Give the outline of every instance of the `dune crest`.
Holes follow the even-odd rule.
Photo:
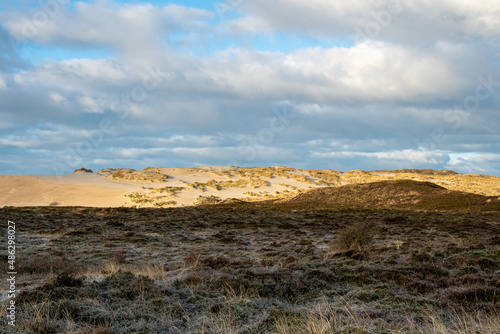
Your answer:
[[[333,170],[309,170],[278,166],[258,168],[251,168],[219,166],[187,168],[156,168],[152,167],[141,170],[122,168],[107,168],[96,173],[82,172],[66,175],[40,175],[36,176],[20,175],[0,175],[0,206],[50,206],[129,207],[175,207],[206,203],[225,203],[236,200],[248,202],[267,200],[290,199],[311,189],[371,183],[376,182],[406,180],[432,183],[446,189],[486,196],[500,196],[500,177],[474,174],[460,174],[452,171],[414,170],[365,171],[359,170],[344,172]]]

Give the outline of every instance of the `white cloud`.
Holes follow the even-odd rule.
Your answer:
[[[84,110],[90,113],[103,113],[103,111],[100,107],[96,100],[91,97],[85,96],[78,98],[78,102],[84,107]]]
[[[451,159],[448,163],[447,167],[458,171],[464,173],[471,173],[498,174],[500,171],[498,167],[500,164],[500,154],[496,153],[474,152],[468,153],[454,153],[450,154]]]
[[[51,92],[49,95],[51,99],[55,102],[59,104],[65,101],[67,99],[60,94],[56,92]]]
[[[217,59],[203,64],[191,77],[201,83],[206,79],[211,80],[211,88],[233,90],[240,95],[253,98],[278,97],[282,99],[290,96],[323,102],[360,100],[377,101],[418,101],[429,99],[454,97],[458,91],[462,91],[468,84],[459,63],[454,64],[438,54],[431,51],[417,51],[394,45],[383,43],[367,42],[361,45],[350,48],[333,47],[328,49],[314,48],[299,50],[289,54],[233,50],[219,53]]]
[[[292,161],[300,159],[291,149],[282,149],[275,147],[265,146],[257,148],[250,146],[231,146],[229,147],[201,147],[195,148],[181,147],[170,149],[171,152],[181,157],[203,159],[206,161],[213,160],[218,161],[225,165],[234,163],[243,166],[256,161],[266,161],[278,163],[285,161]],[[253,159],[248,159],[248,154],[252,155]]]
[[[230,22],[228,24],[229,29],[235,33],[239,34],[246,33],[260,33],[264,32],[269,33],[273,31],[273,27],[269,24],[262,20],[256,17],[246,16]]]
[[[113,59],[72,59],[60,61],[46,62],[35,69],[31,71],[24,71],[14,76],[16,83],[23,85],[41,85],[50,87],[53,86],[60,86],[66,91],[72,88],[76,91],[85,85],[99,85],[108,84],[115,85],[120,84],[124,81],[129,80],[135,75],[133,69]],[[69,82],[71,86],[67,87]]]
[[[26,39],[49,45],[77,48],[101,47],[118,51],[129,60],[139,63],[162,56],[163,43],[170,32],[180,30],[205,30],[210,28],[207,22],[214,19],[214,13],[199,9],[185,7],[172,4],[159,8],[150,4],[122,5],[116,4],[109,7],[96,3],[76,2],[71,12],[67,7],[61,7],[59,13],[47,21],[46,25],[35,27],[32,17],[37,8],[29,12],[22,12],[10,11],[0,16],[4,24],[10,31],[13,36],[26,36]],[[26,34],[27,24],[33,26],[34,33]]]
[[[168,151],[167,150],[163,148],[124,148],[116,150],[115,149],[115,153],[121,158],[139,158],[144,155],[155,155],[164,154]]]
[[[488,0],[479,2],[458,0],[447,0],[438,2],[430,0],[425,0],[418,3],[410,2],[404,5],[412,12],[433,18],[440,18],[444,25],[450,25],[455,33],[460,33],[464,35],[475,35],[487,37],[496,37],[500,32],[500,22],[497,17],[500,17],[500,3],[495,0]]]
[[[164,47],[146,37],[140,38],[132,33],[126,36],[132,28],[141,36],[153,34],[160,39],[161,24],[153,24],[164,19],[186,29],[197,27],[197,20],[211,18],[211,13],[177,6],[166,6],[157,13],[152,5],[122,6],[117,10],[81,3],[76,7],[75,12],[57,16],[52,24],[57,25],[59,20],[76,20],[68,28],[46,32],[47,38],[56,40],[62,36],[72,41],[84,39],[95,41],[102,39],[103,45],[130,43],[130,48],[123,48],[119,57],[106,59],[76,59],[45,63],[32,71],[26,71],[14,76],[19,85],[34,85],[57,88],[67,96],[76,92],[91,96],[102,96],[109,100],[118,98],[123,92],[116,89],[121,86],[128,94],[135,85],[142,84],[150,69],[158,66],[170,75],[163,79],[157,91],[166,92],[175,91],[188,100],[195,97],[195,91],[205,96],[230,95],[245,99],[292,99],[325,103],[359,101],[371,102],[390,101],[418,102],[454,98],[466,89],[474,89],[476,83],[470,83],[470,73],[482,72],[487,65],[483,62],[462,62],[478,52],[458,43],[442,42],[431,48],[413,48],[392,43],[367,41],[352,47],[308,48],[287,53],[275,52],[262,52],[239,49],[230,49],[218,52],[214,57],[202,58],[178,54],[174,56],[166,51]],[[316,5],[348,13],[361,5],[364,1],[358,1],[348,5],[333,4],[317,0]],[[290,6],[304,6],[311,10],[316,7],[300,1],[294,1]],[[99,112],[98,107],[86,100],[87,111]],[[109,108],[109,104],[101,98],[99,108]],[[135,8],[144,17],[134,13]],[[138,56],[137,49],[145,53]],[[375,6],[379,3],[370,2],[370,6]],[[106,22],[98,18],[106,16]],[[95,17],[90,17],[95,8]],[[117,36],[115,29],[121,30]],[[15,30],[15,21],[11,28]]]
[[[0,138],[0,146],[12,146],[17,148],[26,149],[36,147],[41,145],[41,144],[38,140],[34,139],[30,139],[15,137],[8,137],[6,138]]]
[[[55,152],[53,159],[66,159],[65,146],[79,142],[99,127],[99,120],[111,119],[116,130],[105,136],[103,144],[93,149],[87,160],[98,164],[113,161],[125,167],[137,167],[145,163],[197,165],[202,163],[224,164],[231,160],[250,165],[283,164],[350,169],[356,166],[395,168],[394,164],[408,162],[414,165],[440,169],[446,166],[472,170],[484,163],[483,169],[497,173],[496,158],[485,156],[498,154],[498,110],[500,102],[495,93],[456,128],[443,115],[475,93],[479,77],[492,75],[495,82],[500,80],[498,43],[500,16],[498,1],[475,2],[458,0],[401,2],[404,11],[391,15],[390,22],[371,38],[356,38],[357,31],[376,21],[373,12],[388,10],[389,0],[356,0],[350,1],[306,0],[242,1],[234,20],[215,21],[214,12],[173,5],[160,7],[149,4],[131,5],[112,1],[78,2],[63,9],[32,37],[35,59],[38,51],[74,51],[69,60],[39,59],[30,66],[21,66],[0,55],[0,92],[1,110],[0,136],[5,162],[21,155],[19,148],[30,149],[36,140],[39,149],[30,151],[33,161],[47,161],[48,152]],[[287,100],[295,118],[267,144],[250,145],[249,141],[270,126],[274,107]],[[30,10],[7,10],[0,14],[0,23],[13,34],[22,33],[24,19],[33,16]],[[436,128],[444,129],[448,137],[431,151],[418,151],[419,143],[429,137]],[[77,50],[103,51],[107,58],[79,59]],[[464,156],[450,160],[447,152],[484,152],[481,159]],[[265,43],[274,39],[275,51],[266,51]],[[144,81],[151,78],[151,70],[159,72],[158,81]],[[130,112],[129,116],[120,119],[119,109]],[[2,34],[0,43],[7,43]],[[301,40],[297,45],[288,41]]]
[[[399,163],[422,164],[438,164],[448,158],[447,154],[443,152],[433,151],[426,151],[410,149],[405,150],[382,152],[330,152],[326,153],[322,152],[312,152],[312,156],[324,159],[327,158],[367,158],[371,158],[388,161],[387,160],[396,162],[398,167]]]
[[[248,15],[237,20],[236,25],[240,27],[248,26],[249,31],[253,31],[257,27],[264,27],[261,31],[267,31],[271,29],[291,32],[334,40],[339,37],[348,34],[356,35],[360,31],[367,32],[369,37],[381,39],[395,40],[405,43],[444,39],[455,39],[472,36],[494,38],[500,33],[500,6],[497,0],[487,0],[480,3],[470,0],[451,0],[439,1],[425,0],[416,2],[387,0],[362,0],[342,1],[320,0],[276,0],[271,2],[263,0],[242,0],[240,11]],[[261,21],[251,26],[240,23],[246,21]]]
[[[184,145],[188,144],[207,145],[213,145],[217,143],[217,138],[214,136],[208,136],[186,135],[176,135],[166,138],[157,138],[158,144],[171,144]]]

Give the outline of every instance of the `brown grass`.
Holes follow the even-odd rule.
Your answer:
[[[19,332],[24,333],[170,333],[498,333],[500,250],[500,215],[498,211],[467,213],[376,209],[300,210],[282,204],[242,203],[169,209],[112,209],[49,207],[0,209],[0,219],[16,221],[19,225],[18,237],[23,241],[17,255],[19,293],[16,300]],[[6,302],[0,305],[0,332],[14,333],[5,323]]]
[[[390,208],[397,209],[455,211],[500,211],[500,202],[499,198],[449,190],[430,182],[423,182],[407,180],[398,180],[396,181],[386,181],[342,186],[342,187],[314,189],[297,196],[285,202],[287,207],[305,208],[309,207],[322,208]]]
[[[355,225],[338,230],[335,240],[333,244],[333,248],[342,251],[349,250],[353,250],[362,251],[368,245],[372,242],[373,238],[373,230],[365,226],[361,225]]]

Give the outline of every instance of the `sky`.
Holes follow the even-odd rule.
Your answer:
[[[281,165],[302,168],[349,170],[389,170],[409,168],[451,169],[461,173],[500,174],[500,2],[496,0],[429,0],[413,1],[381,0],[225,0],[221,1],[57,0],[2,0],[0,7],[0,174],[65,174],[83,166],[95,171],[105,168],[187,167],[212,165],[265,166]]]

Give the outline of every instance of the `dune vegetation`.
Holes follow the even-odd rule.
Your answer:
[[[231,198],[239,198],[246,201],[253,201],[289,198],[310,189],[316,188],[337,187],[387,181],[410,181],[429,182],[451,190],[489,196],[500,196],[500,178],[491,176],[471,174],[466,175],[447,170],[442,171],[428,170],[404,170],[372,171],[354,170],[346,172],[326,169],[322,170],[298,169],[287,167],[276,166],[253,168],[231,167],[170,168],[148,168],[142,171],[127,169],[107,169],[97,173],[115,181],[142,184],[149,184],[153,186],[143,186],[142,190],[125,194],[133,204],[142,207],[150,207],[157,206],[161,203],[170,203],[166,205],[182,206],[180,203],[196,204],[198,196],[205,196],[214,195],[222,199]],[[169,175],[169,173],[182,173],[177,176]],[[158,193],[165,197],[158,198]],[[184,199],[179,201],[179,196]]]

